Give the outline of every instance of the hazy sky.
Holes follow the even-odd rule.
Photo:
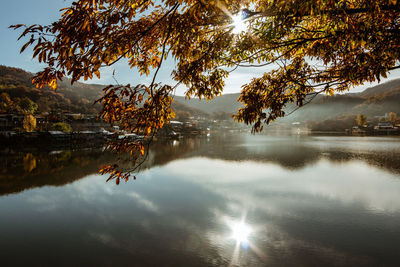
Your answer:
[[[10,0],[2,2],[2,7],[0,10],[0,34],[1,38],[0,45],[0,65],[16,67],[32,72],[40,71],[43,66],[32,59],[32,53],[28,49],[23,54],[19,54],[19,50],[23,44],[23,41],[16,42],[20,32],[8,29],[8,25],[17,24],[49,24],[60,16],[59,10],[73,1],[70,0]],[[106,84],[115,83],[112,77],[112,73],[115,68],[115,76],[120,83],[127,83],[136,84],[149,82],[150,77],[140,76],[133,70],[129,68],[125,62],[119,62],[109,69],[102,70],[100,80],[94,79],[87,82],[92,83],[99,83]],[[268,69],[252,68],[239,69],[233,73],[227,81],[224,93],[235,93],[240,92],[241,85],[251,80],[252,77],[259,76],[265,71],[271,70],[271,66]],[[169,76],[173,68],[174,60],[168,60],[164,65],[158,77],[158,82],[169,83],[167,84],[175,85]],[[389,79],[400,78],[400,70],[391,74]],[[366,84],[364,86],[352,89],[351,92],[360,91],[372,85]],[[184,94],[185,88],[181,87],[175,92],[179,95]]]

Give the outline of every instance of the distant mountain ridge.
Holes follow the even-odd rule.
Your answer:
[[[346,115],[363,114],[369,116],[382,116],[386,113],[390,112],[394,112],[400,115],[400,79],[396,79],[378,85],[373,87],[368,88],[362,92],[358,93],[339,94],[332,96],[319,95],[310,103],[293,112],[291,115],[281,119],[285,121],[290,121],[323,120],[340,116]],[[210,114],[217,112],[235,113],[243,105],[237,101],[240,95],[239,93],[236,94],[230,94],[219,96],[212,100],[208,101],[201,101],[198,99],[192,99],[188,100],[183,97],[175,97],[176,101],[179,101],[204,112]],[[286,113],[290,113],[297,108],[294,104],[289,104],[286,109]]]
[[[380,84],[376,86],[368,88],[362,92],[330,96],[320,96],[309,104],[301,108],[292,115],[293,119],[298,120],[304,118],[311,120],[320,120],[333,118],[341,116],[360,114],[364,114],[368,117],[382,116],[390,112],[394,112],[400,115],[400,79],[396,79],[385,83]]]
[[[378,85],[371,87],[368,88],[359,94],[360,96],[365,97],[370,97],[382,95],[388,96],[389,95],[395,95],[399,94],[400,90],[400,79],[394,79]]]
[[[174,96],[174,100],[178,102],[183,103],[188,106],[209,114],[225,112],[223,113],[232,113],[236,112],[238,108],[242,107],[242,104],[239,102],[237,100],[240,94],[236,93],[237,94],[226,94],[218,96],[211,100],[207,101],[202,99],[195,98],[187,99],[182,96]]]

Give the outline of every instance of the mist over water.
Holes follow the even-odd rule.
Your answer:
[[[37,265],[78,266],[332,266],[399,266],[400,220],[400,138],[369,137],[262,136],[226,134],[217,136],[155,143],[149,159],[136,181],[124,184],[105,183],[106,177],[97,175],[97,167],[114,159],[112,155],[98,149],[73,151],[30,148],[20,151],[4,148],[1,153],[0,195],[0,259],[3,266]]]

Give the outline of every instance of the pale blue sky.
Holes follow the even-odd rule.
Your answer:
[[[0,65],[16,67],[32,72],[38,72],[43,66],[31,58],[32,54],[29,49],[22,54],[18,53],[23,43],[23,41],[16,42],[20,32],[8,29],[8,25],[17,24],[49,24],[58,18],[60,14],[59,10],[72,2],[72,0],[8,0],[3,2],[0,11]],[[146,83],[150,82],[150,77],[140,76],[133,70],[128,67],[124,62],[120,62],[111,68],[102,70],[100,80],[95,79],[87,83],[99,83],[106,84],[115,83],[111,75],[114,69],[117,80],[121,83],[129,83],[133,84]],[[240,69],[234,72],[227,81],[224,93],[235,93],[240,92],[241,85],[251,80],[252,77],[261,75],[262,72],[270,70],[270,66],[269,69],[258,69],[250,68]],[[173,60],[168,60],[159,74],[158,81],[174,85],[169,76],[173,66]],[[390,75],[389,79],[400,78],[400,71],[396,71]],[[359,91],[372,85],[368,84],[351,90],[353,92]],[[179,95],[184,94],[185,88],[181,87],[175,92]]]
[[[22,68],[32,72],[40,70],[40,65],[31,59],[31,51],[19,55],[19,51],[23,43],[22,41],[17,42],[20,31],[15,31],[7,27],[13,24],[25,24],[29,25],[34,24],[46,24],[57,19],[59,13],[58,10],[65,6],[67,2],[60,0],[11,0],[6,1],[2,1],[0,12],[0,34],[1,38],[0,45],[0,64],[10,66]]]

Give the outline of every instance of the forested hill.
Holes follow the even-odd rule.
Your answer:
[[[320,96],[310,103],[297,111],[287,118],[291,120],[324,120],[348,115],[363,114],[370,118],[377,116],[382,116],[390,112],[394,112],[400,115],[400,79],[396,79],[367,89],[360,93],[355,93],[330,96]]]
[[[197,98],[185,99],[185,97],[179,96],[175,96],[175,102],[179,102],[196,109],[204,112],[210,115],[214,114],[223,113],[227,113],[231,114],[237,112],[238,108],[242,106],[237,100],[239,96],[238,92],[237,94],[225,94],[221,96],[218,96],[213,99],[209,101],[204,100],[200,100]]]
[[[371,97],[375,96],[382,97],[393,96],[397,96],[397,98],[400,93],[400,79],[395,79],[382,84],[376,85],[378,86],[371,87],[360,93],[360,96],[367,97]]]
[[[65,79],[59,83],[59,88],[55,91],[48,88],[37,89],[31,81],[34,74],[30,73],[18,68],[9,67],[0,65],[0,95],[6,93],[12,102],[16,103],[23,98],[28,98],[38,105],[37,113],[50,112],[62,112],[94,114],[100,110],[100,104],[93,105],[94,101],[100,98],[103,93],[102,89],[107,85],[91,84],[76,82],[72,86],[69,79]],[[173,107],[178,116],[201,115],[207,115],[203,112],[180,102],[174,102]],[[5,100],[0,98],[0,102]]]
[[[95,100],[101,97],[103,85],[91,85],[77,82],[71,85],[69,80],[65,79],[59,83],[59,88],[55,91],[48,88],[39,89],[32,85],[31,79],[32,81],[33,74],[25,71],[21,69],[3,66],[0,66],[0,94],[4,93],[8,94],[11,100],[14,101],[18,99],[27,97],[38,105],[38,112],[48,112],[52,111],[59,112],[97,113],[100,107],[99,105],[93,105]]]

